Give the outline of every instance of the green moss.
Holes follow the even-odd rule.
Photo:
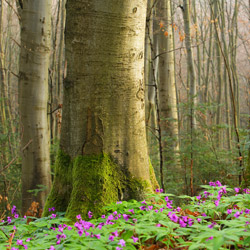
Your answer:
[[[150,179],[152,186],[153,191],[159,188],[159,184],[156,178],[153,166],[149,158],[149,167]]]
[[[144,180],[131,176],[128,171],[114,163],[114,162],[107,154],[78,156],[73,160],[61,150],[60,150],[57,157],[56,164],[56,171],[53,186],[46,203],[43,216],[49,215],[48,208],[55,207],[57,212],[58,211],[66,212],[66,216],[74,222],[76,215],[81,214],[83,218],[86,218],[89,211],[93,212],[94,216],[99,217],[103,212],[102,207],[113,202],[121,200],[128,200],[133,199],[140,200],[145,198],[146,193],[152,192],[154,188],[158,185],[151,164],[150,176],[151,180]]]
[[[55,166],[55,175],[53,185],[50,193],[48,197],[44,208],[43,215],[44,216],[46,216],[50,214],[48,210],[48,208],[55,207],[56,211],[60,211],[63,212],[67,209],[72,190],[72,165],[71,161],[70,156],[66,155],[62,150],[59,150],[56,161]]]
[[[132,199],[138,200],[142,200],[145,198],[146,194],[147,193],[151,193],[152,191],[152,187],[150,182],[145,180],[143,180],[133,177],[128,177],[127,179],[126,186],[125,190],[128,190],[129,194],[129,197],[125,199],[127,200]]]
[[[71,219],[74,220],[77,214],[81,214],[83,217],[87,215],[88,211],[92,211],[95,216],[99,216],[102,212],[101,208],[105,205],[115,201],[119,200],[119,193],[121,192],[123,179],[123,173],[119,169],[119,167],[115,164],[113,162],[108,155],[102,154],[98,156],[94,155],[90,156],[79,156],[74,160],[73,173],[73,188],[69,205],[67,211],[66,216]]]

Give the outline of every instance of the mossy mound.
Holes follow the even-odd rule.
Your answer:
[[[43,214],[44,216],[48,215],[48,208],[55,207],[56,211],[65,212],[66,210],[66,217],[73,221],[76,219],[76,215],[81,214],[82,218],[86,219],[89,211],[93,213],[96,218],[103,213],[102,207],[116,201],[134,199],[139,200],[144,199],[146,193],[152,192],[152,186],[149,180],[142,180],[135,177],[131,176],[127,170],[114,163],[110,156],[106,154],[77,156],[73,160],[60,149],[56,163],[56,173],[52,189],[46,203]],[[153,178],[152,182],[154,186],[157,185],[157,181]],[[154,176],[151,172],[151,179]]]

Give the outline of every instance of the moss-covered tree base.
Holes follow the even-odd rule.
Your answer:
[[[105,205],[118,200],[119,198],[119,193],[121,192],[123,176],[119,169],[111,160],[107,155],[100,155],[98,156],[79,156],[74,160],[73,173],[72,171],[73,179],[73,189],[71,195],[70,201],[68,205],[66,216],[71,219],[75,219],[76,215],[81,214],[84,218],[90,210],[95,215],[99,215],[101,212],[101,208]]]
[[[50,215],[49,208],[55,207],[57,211],[66,211],[71,196],[72,188],[72,168],[73,166],[70,157],[63,152],[64,151],[59,150],[56,161],[55,166],[55,173],[53,185],[50,193],[48,197],[44,208],[43,215],[44,216]]]
[[[81,214],[83,218],[87,218],[88,211],[90,211],[96,216],[100,216],[103,212],[102,207],[115,201],[134,199],[139,200],[144,198],[146,193],[152,192],[152,188],[151,181],[156,187],[157,183],[151,169],[150,174],[152,181],[143,180],[130,176],[129,172],[123,169],[112,161],[112,160],[107,154],[93,155],[79,156],[72,160],[64,153],[60,151],[57,158],[56,165],[56,171],[55,178],[51,192],[47,200],[44,212],[44,216],[48,215],[48,208],[55,207],[56,211],[66,211],[66,217],[67,217],[75,221],[76,215]]]

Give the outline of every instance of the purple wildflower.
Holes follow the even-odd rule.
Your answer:
[[[248,214],[250,213],[250,209],[245,209],[245,213]]]
[[[111,241],[114,241],[114,237],[116,236],[110,235],[108,239]]]
[[[21,240],[17,240],[16,244],[19,245],[23,245],[23,241]]]
[[[121,247],[125,247],[126,243],[123,239],[121,239],[118,244],[119,245],[121,245]]]
[[[173,214],[170,214],[169,218],[174,222],[177,223],[179,218],[178,217],[175,213],[171,213]]]
[[[213,236],[212,236],[207,239],[206,240],[206,241],[214,239],[213,238]]]
[[[101,237],[101,236],[102,235],[98,234],[93,235],[98,239],[102,238]]]
[[[215,200],[214,203],[216,207],[219,205],[219,200]]]
[[[134,209],[130,209],[130,210],[127,211],[130,212],[133,214],[134,214]]]
[[[138,238],[133,236],[131,237],[133,240],[135,244],[138,240]]]
[[[117,230],[114,232],[112,232],[112,236],[113,235],[116,237],[120,236],[119,235]]]
[[[219,187],[223,185],[219,182],[221,181],[216,181],[215,184]]]
[[[12,222],[11,216],[10,218],[8,215],[7,220],[7,222],[10,223]]]
[[[211,229],[217,224],[214,222],[211,223],[213,224],[208,225],[208,228],[212,228]]]
[[[11,213],[14,214],[16,213],[16,206],[14,205],[11,210]]]
[[[131,216],[126,214],[123,214],[123,217],[125,221],[128,221]]]
[[[93,214],[90,210],[88,213],[88,217],[91,219],[93,216]]]
[[[181,227],[186,227],[188,225],[181,219],[179,219],[180,228]]]
[[[240,216],[240,212],[238,210],[234,215],[235,218],[238,218]]]

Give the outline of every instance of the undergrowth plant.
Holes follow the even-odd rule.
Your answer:
[[[50,208],[51,216],[42,218],[26,217],[20,218],[14,205],[11,210],[12,216],[0,222],[0,249],[30,249],[34,250],[43,249],[51,250],[56,249],[94,249],[103,250],[108,249],[112,250],[159,249],[210,249],[214,250],[221,249],[250,249],[250,189],[230,188],[217,181],[202,186],[202,191],[200,195],[193,197],[185,195],[174,197],[180,200],[181,207],[176,207],[173,203],[174,194],[162,193],[162,190],[156,190],[156,194],[149,194],[146,200],[138,202],[134,200],[128,201],[119,201],[103,208],[103,216],[97,218],[89,210],[88,219],[84,219],[83,215],[78,215],[75,222],[71,221],[64,217],[64,213],[54,213],[54,208]]]

